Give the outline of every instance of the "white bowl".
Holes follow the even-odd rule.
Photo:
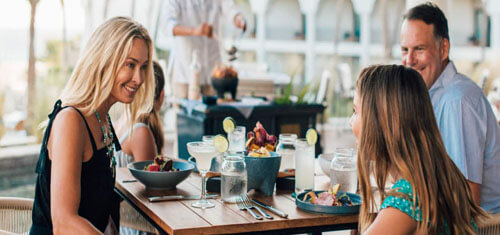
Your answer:
[[[327,176],[330,177],[330,168],[331,162],[334,156],[334,153],[323,153],[318,156],[319,164],[323,173]]]

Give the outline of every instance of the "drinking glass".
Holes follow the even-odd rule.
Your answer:
[[[196,164],[197,168],[200,172],[202,177],[202,194],[200,200],[192,204],[193,207],[202,208],[210,208],[216,206],[212,203],[206,199],[206,173],[210,167],[211,159],[218,153],[213,145],[214,144],[207,144],[206,142],[198,141],[195,142],[191,142],[187,143],[187,148],[190,155],[196,159]]]
[[[315,166],[314,168],[315,160],[315,146],[307,143],[306,139],[302,138],[296,140],[295,145],[295,164],[296,168],[295,175],[295,191],[297,194],[304,191],[314,190],[314,178]]]
[[[223,160],[223,153],[217,153],[215,157],[212,158],[210,167],[209,171],[216,172],[220,172],[220,168],[222,164]],[[214,144],[213,141],[215,137],[215,135],[205,135],[202,137],[202,141],[207,144],[212,145]]]
[[[356,149],[352,148],[337,148],[334,153],[330,168],[330,178],[331,186],[336,184],[340,184],[340,191],[352,193],[356,193],[357,187],[357,169],[356,165],[357,159]]]
[[[236,126],[233,132],[229,133],[228,134],[229,147],[228,152],[236,153],[237,152],[244,152],[245,150],[245,134],[246,136],[245,129],[246,131],[245,126]]]
[[[221,177],[221,196],[223,201],[228,202],[235,202],[247,193],[247,174],[246,167],[243,155],[240,153],[227,153],[224,158],[224,160],[221,169],[222,176]]]
[[[281,156],[281,162],[279,171],[283,171],[286,169],[295,169],[295,142],[297,138],[297,134],[280,134],[279,137],[278,146],[277,144],[276,152],[280,154]]]
[[[213,146],[213,141],[215,137],[215,135],[205,135],[203,136],[202,137],[202,141],[205,143],[212,144]]]

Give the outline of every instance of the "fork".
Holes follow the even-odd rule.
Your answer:
[[[252,208],[257,210],[263,216],[268,219],[273,219],[273,217],[272,216],[268,214],[260,208],[252,203],[249,199],[247,195],[244,195],[243,197],[242,195],[243,203],[248,209],[252,209]]]
[[[259,215],[258,215],[249,208],[245,206],[243,199],[244,198],[239,197],[238,199],[237,197],[237,205],[240,210],[247,210],[254,218],[258,220],[262,220],[263,218]]]

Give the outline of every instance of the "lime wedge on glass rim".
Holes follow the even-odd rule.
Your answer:
[[[235,128],[236,124],[235,120],[231,117],[226,117],[223,121],[223,130],[228,134],[233,132]]]
[[[213,142],[215,148],[218,152],[222,153],[227,151],[229,145],[228,141],[224,135],[220,134],[214,137]]]
[[[316,130],[312,128],[309,128],[306,133],[306,142],[310,145],[315,145],[317,141],[318,136]]]

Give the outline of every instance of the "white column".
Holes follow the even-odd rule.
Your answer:
[[[314,71],[315,57],[314,46],[316,39],[316,28],[315,17],[320,0],[299,0],[300,9],[302,13],[306,15],[306,33],[305,37],[307,45],[306,49],[305,60],[305,78],[304,82],[306,83],[310,81],[314,78]]]
[[[265,63],[265,49],[264,47],[266,35],[265,36],[266,18],[266,13],[269,0],[250,0],[250,4],[252,12],[256,15],[257,19],[256,32],[256,37],[258,44],[256,52],[257,60],[258,63]]]
[[[371,35],[370,28],[371,24],[370,23],[370,15],[373,9],[374,4],[376,0],[352,0],[353,5],[356,12],[360,15],[361,19],[361,30],[360,35],[361,33],[360,43],[362,48],[361,59],[361,65],[364,66],[368,65],[370,58],[369,54],[370,46]]]
[[[491,42],[490,46],[491,48],[496,50],[500,49],[500,1],[496,0],[483,0],[486,4],[485,8],[487,12],[491,19],[491,35],[490,42]]]

